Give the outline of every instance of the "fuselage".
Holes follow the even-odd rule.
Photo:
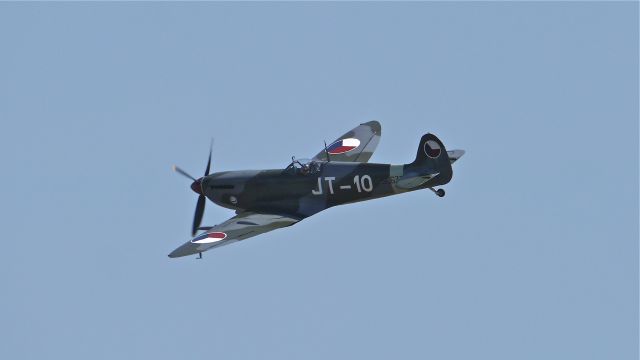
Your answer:
[[[249,211],[291,215],[304,218],[333,206],[372,199],[443,184],[450,180],[450,174],[443,174],[427,180],[424,176],[427,170],[406,165],[342,162],[318,162],[312,170],[307,172],[291,167],[286,169],[231,171],[215,173],[202,179],[202,185],[205,196],[218,205],[239,211]]]
[[[307,217],[334,206],[368,200],[411,191],[429,188],[439,197],[445,196],[445,189],[433,187],[448,183],[452,177],[452,164],[465,153],[461,150],[447,151],[443,143],[433,134],[426,134],[421,137],[414,162],[403,165],[368,163],[380,137],[380,123],[373,121],[361,125],[346,133],[310,160],[293,159],[286,169],[230,171],[209,174],[211,166],[211,151],[205,172],[205,176],[197,179],[177,167],[173,169],[192,180],[191,189],[198,194],[192,229],[193,238],[172,252],[169,257],[178,257],[198,253],[246,239],[277,229],[290,226]],[[218,205],[237,211],[234,217],[214,226],[200,227],[207,198]]]

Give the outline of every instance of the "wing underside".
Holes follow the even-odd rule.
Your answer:
[[[218,247],[226,245],[277,229],[295,224],[301,220],[296,218],[282,215],[268,214],[262,214],[250,212],[243,212],[231,218],[223,223],[212,227],[198,235],[193,239],[179,247],[170,254],[169,257],[180,257],[200,253]]]
[[[316,160],[327,161],[327,151],[331,161],[352,162],[366,162],[370,159],[378,144],[381,134],[381,124],[377,121],[371,121],[360,125],[344,134],[333,142],[327,145],[327,149],[319,152],[313,159]]]

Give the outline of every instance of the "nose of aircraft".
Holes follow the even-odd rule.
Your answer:
[[[200,178],[196,180],[191,184],[191,189],[198,194],[203,195],[202,188],[202,179],[204,178]]]

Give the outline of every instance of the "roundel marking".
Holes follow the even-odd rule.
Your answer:
[[[427,140],[424,145],[424,152],[427,156],[431,158],[436,158],[440,156],[441,150],[440,146],[436,141],[432,140]]]
[[[353,150],[357,148],[360,144],[360,140],[353,138],[342,139],[338,140],[331,144],[327,148],[327,152],[331,155],[336,155],[345,153]]]
[[[191,240],[192,243],[201,244],[211,243],[223,240],[227,237],[227,234],[223,232],[212,232],[208,233],[204,233]]]

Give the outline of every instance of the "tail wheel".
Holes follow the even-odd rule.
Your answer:
[[[445,195],[445,190],[441,188],[436,190],[436,195],[439,197],[444,197]]]

